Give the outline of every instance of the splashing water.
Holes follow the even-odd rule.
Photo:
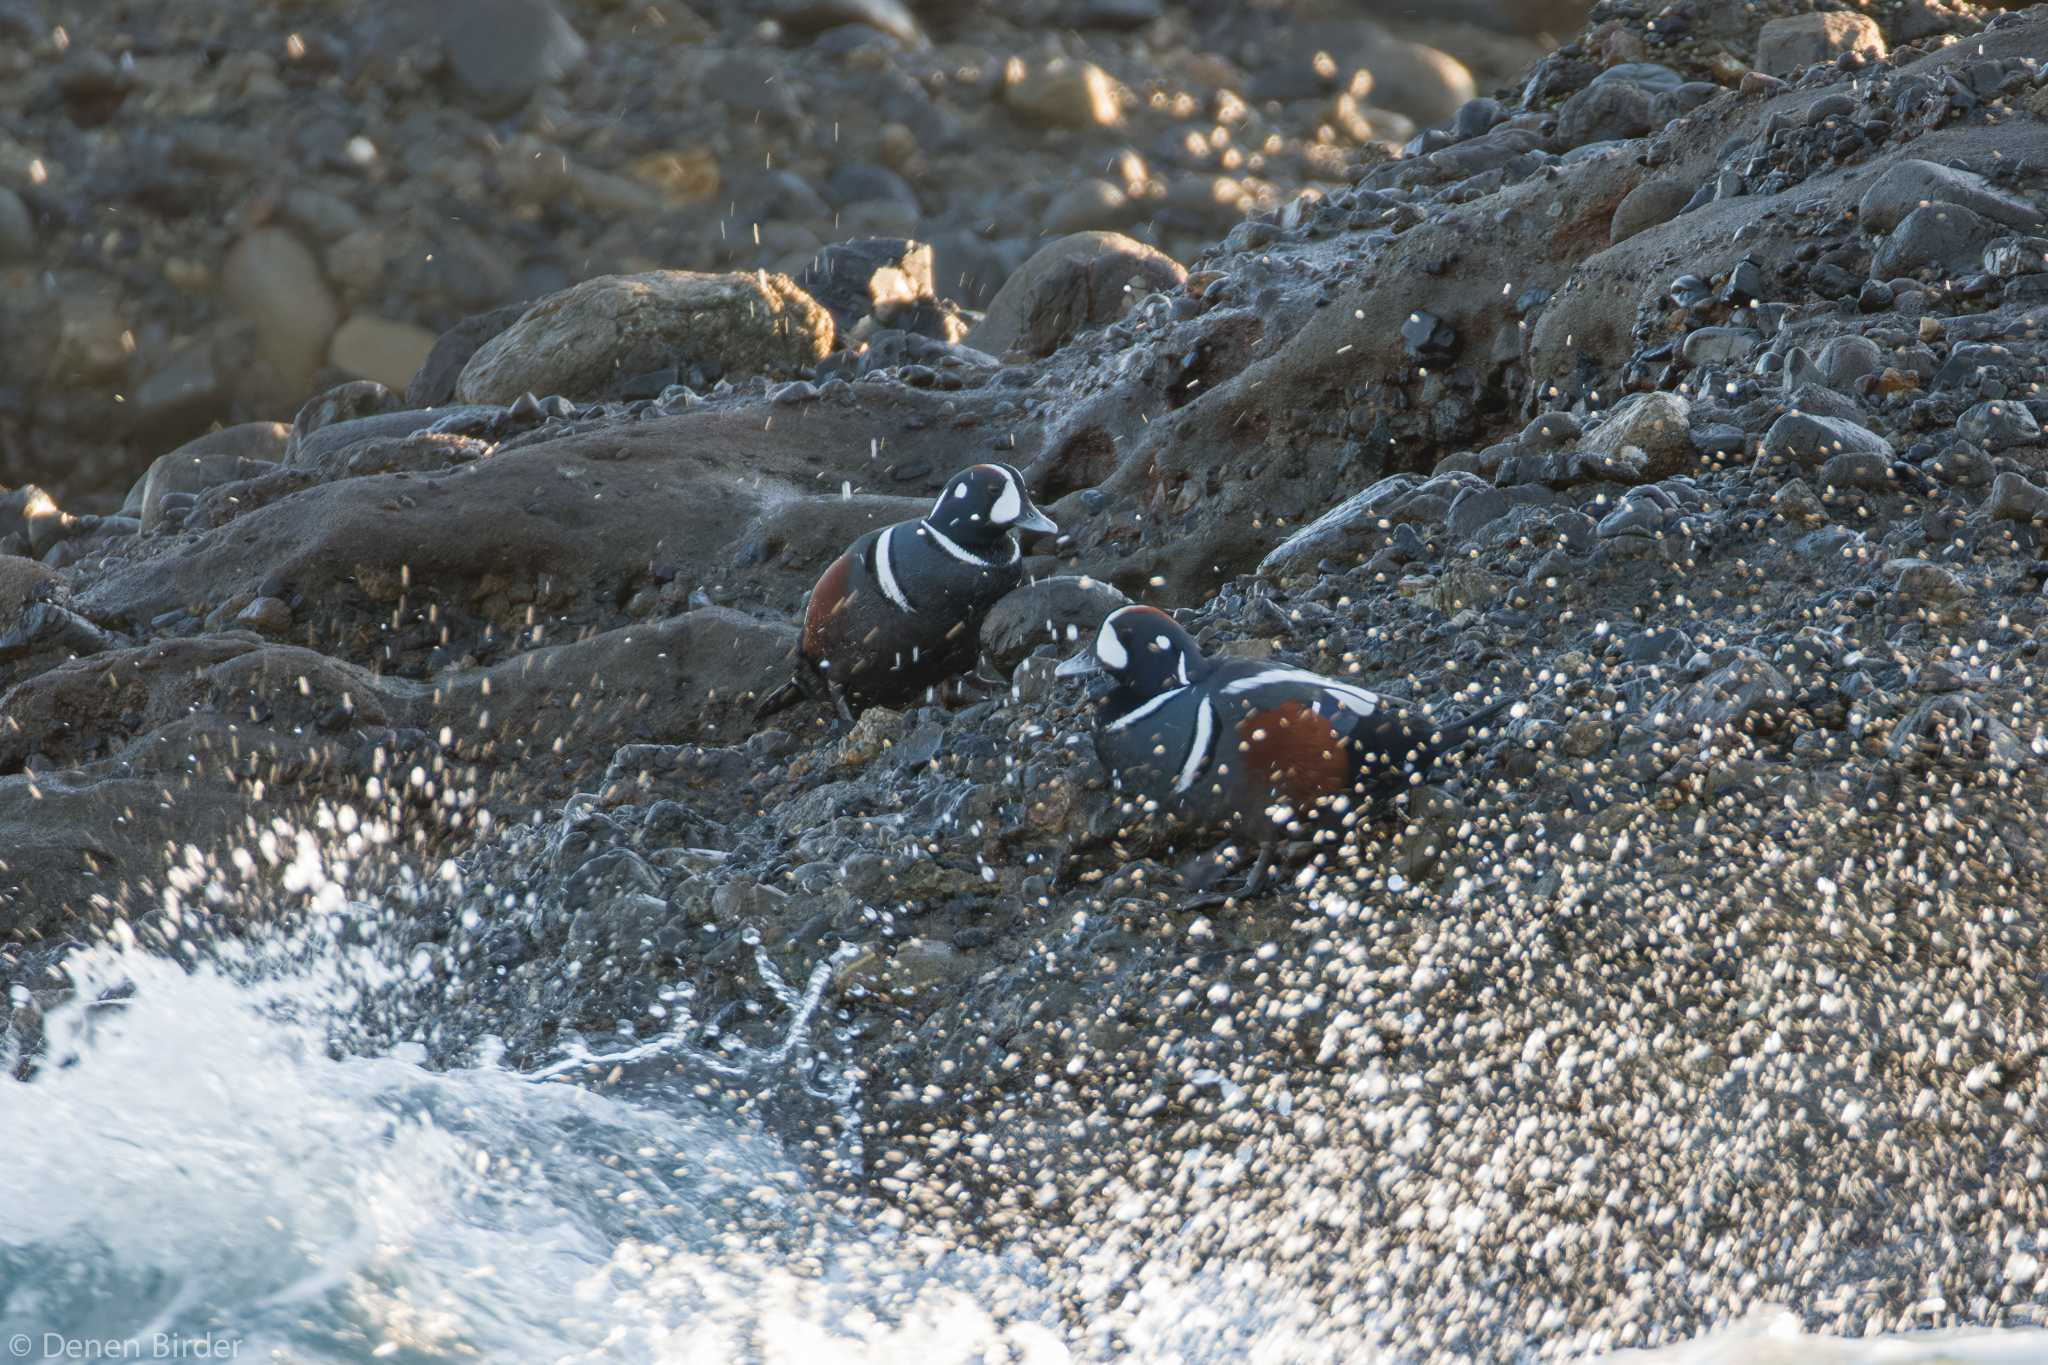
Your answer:
[[[929,1358],[1008,1344],[1058,1352],[1056,1340],[1027,1322],[1002,1326],[924,1250],[892,1245],[886,1229],[852,1230],[804,1186],[775,1144],[676,1094],[617,1097],[579,1084],[537,1083],[493,1064],[435,1073],[408,1056],[331,1057],[317,1015],[332,1002],[311,979],[249,983],[218,964],[189,969],[138,950],[98,947],[72,959],[77,999],[50,1014],[50,1053],[34,1079],[0,1092],[0,1342],[25,1336],[48,1355],[57,1342],[132,1343],[145,1357],[155,1340],[231,1340],[246,1360],[277,1351],[293,1359],[793,1359],[915,1346]],[[891,1301],[877,1292],[893,1276],[911,1288]],[[990,1268],[959,1265],[961,1280]]]
[[[612,1052],[569,1043],[559,1061],[521,1073],[488,1048],[473,1065],[433,1070],[415,1041],[358,1056],[338,1041],[361,1039],[358,1016],[421,974],[418,960],[391,965],[378,945],[387,908],[347,895],[344,852],[300,831],[272,851],[283,903],[304,912],[242,942],[208,943],[177,894],[166,899],[167,944],[150,952],[129,932],[68,957],[69,996],[45,1016],[44,1048],[31,1059],[0,1034],[0,1076],[0,1126],[0,1347],[10,1358],[219,1356],[302,1360],[1009,1361],[1039,1365],[1075,1358],[1043,1291],[1047,1271],[1022,1253],[994,1256],[908,1236],[811,1186],[778,1142],[697,1099],[688,1076],[766,1077],[806,1049],[835,956],[798,989],[760,958],[763,985],[789,1018],[779,1043],[746,1055],[700,1052],[684,1030]],[[1305,1359],[1306,1323],[1258,1297],[1257,1277],[1227,1271],[1193,1283],[1145,1273],[1123,1337],[1149,1359],[1213,1358],[1204,1342],[1266,1343],[1233,1359]],[[195,863],[177,882],[198,901],[220,901],[224,888]]]
[[[301,1360],[816,1361],[1378,1361],[1364,1324],[1329,1321],[1282,1289],[1255,1252],[1203,1259],[1169,1228],[1104,1244],[1105,1259],[1049,1264],[1022,1250],[987,1252],[904,1231],[893,1211],[817,1188],[776,1140],[702,1100],[694,1082],[783,1073],[813,1046],[814,1021],[838,956],[822,961],[802,985],[784,981],[764,955],[754,965],[787,1023],[779,1043],[740,1054],[700,1052],[687,1028],[608,1052],[571,1042],[551,1064],[515,1071],[490,1047],[461,1067],[431,1068],[418,1041],[364,1045],[356,1022],[368,1003],[422,975],[418,961],[387,962],[376,903],[345,891],[347,841],[293,838],[271,862],[303,914],[236,945],[203,945],[184,933],[156,952],[128,939],[77,951],[65,963],[73,991],[46,1016],[44,1048],[30,1059],[0,1051],[0,1064],[30,1076],[0,1085],[0,1347],[10,1358],[223,1356]],[[1977,1332],[1849,1344],[1801,1336],[1790,1318],[1742,1325],[1700,1342],[1615,1360],[1667,1365],[1775,1360],[2008,1362],[2043,1358],[2042,1334]],[[1113,1329],[1062,1315],[1061,1304],[1113,1301]],[[198,900],[231,893],[196,870],[183,887]],[[166,906],[171,926],[193,921],[174,896]],[[1197,1081],[1229,1089],[1230,1077],[1205,1072]]]

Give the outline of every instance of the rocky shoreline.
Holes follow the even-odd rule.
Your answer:
[[[1960,3],[1732,7],[1602,1],[1580,37],[1389,156],[1351,145],[1340,181],[1229,223],[1090,222],[1009,264],[989,297],[953,291],[957,268],[878,216],[831,251],[793,238],[778,271],[652,242],[677,273],[611,255],[420,346],[417,372],[326,388],[290,422],[237,423],[157,458],[122,503],[22,487],[0,498],[0,902],[18,1037],[32,1040],[63,941],[246,881],[224,850],[258,845],[273,812],[352,804],[391,823],[361,871],[450,863],[455,891],[417,893],[400,933],[441,1009],[429,1051],[452,1062],[493,1034],[523,1058],[696,1019],[727,1044],[770,1043],[786,1022],[774,983],[824,979],[860,1130],[800,1083],[737,1098],[909,1230],[1038,1250],[1105,1351],[1142,1304],[1142,1266],[1256,1260],[1279,1293],[1406,1359],[1550,1358],[1668,1341],[1776,1302],[1837,1333],[2048,1320],[2048,1038],[2042,689],[2048,405],[2035,378],[2048,347],[2048,8],[2003,15]],[[1109,605],[1128,598],[1178,608],[1207,651],[1284,659],[1417,700],[1520,695],[1505,737],[1373,827],[1320,884],[1194,919],[1173,913],[1192,848],[1115,806],[1091,761],[1081,697],[1050,671]],[[1016,463],[1064,532],[982,636],[1007,696],[754,733],[747,708],[778,676],[804,590],[855,535],[920,510],[950,472],[980,457]],[[1064,68],[1052,87],[1141,120],[1127,92]],[[1027,75],[1001,84],[1004,109],[1044,111]],[[792,60],[854,62],[877,38]],[[876,32],[911,10],[866,3]]]

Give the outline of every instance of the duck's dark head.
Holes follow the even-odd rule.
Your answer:
[[[1012,532],[1052,533],[1059,528],[1032,503],[1022,475],[1014,466],[994,463],[973,465],[950,478],[926,519],[933,528],[962,545],[991,545]]]
[[[1167,613],[1151,606],[1128,606],[1111,613],[1100,627],[1090,651],[1067,661],[1055,671],[1061,676],[1106,675],[1125,699],[1140,702],[1186,685],[1202,676],[1207,665],[1193,637]]]

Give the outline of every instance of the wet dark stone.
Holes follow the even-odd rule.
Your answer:
[[[1446,322],[1427,310],[1411,313],[1401,328],[1404,350],[1413,361],[1425,365],[1445,363],[1455,356],[1458,344],[1457,332]]]

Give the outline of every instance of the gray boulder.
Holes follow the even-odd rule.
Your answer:
[[[1787,459],[1804,466],[1818,466],[1840,454],[1868,454],[1890,457],[1892,447],[1883,437],[1856,423],[1840,417],[1830,417],[1795,411],[1780,417],[1765,433],[1763,449],[1767,455]]]
[[[1912,211],[1885,239],[1874,254],[1871,269],[1873,279],[1893,279],[1927,270],[1950,277],[1980,271],[1985,249],[2003,234],[1993,220],[1951,203],[1933,203]]]
[[[1887,55],[1887,46],[1877,22],[1865,15],[1843,12],[1799,15],[1770,21],[1762,27],[1757,42],[1755,68],[1771,76],[1784,77],[1816,63],[1827,62],[1852,51],[1877,59]]]
[[[1080,331],[1114,320],[1144,295],[1177,287],[1186,277],[1185,269],[1158,250],[1116,232],[1085,232],[1060,239],[1042,248],[1013,273],[990,303],[984,318],[964,339],[974,349],[998,356],[1014,351],[1036,356],[1048,355]]]
[[[1976,404],[1964,413],[1958,422],[1958,434],[1988,451],[1994,452],[2013,446],[2037,443],[2041,436],[2041,427],[2029,408],[2016,401],[1987,401]]]
[[[1131,602],[1125,594],[1103,581],[1082,576],[1060,575],[1030,583],[1010,593],[994,606],[982,623],[981,640],[984,653],[999,672],[1006,676],[1040,646],[1053,642],[1065,653],[1076,653],[1090,642],[1106,615]]]
[[[2034,205],[1997,187],[1980,175],[1924,160],[1912,159],[1893,164],[1873,179],[1858,204],[1858,219],[1864,230],[1875,233],[1889,232],[1917,210],[1936,202],[1954,205],[2013,228],[2030,229],[2043,222],[2043,214]]]
[[[488,114],[507,114],[525,102],[536,90],[562,79],[583,62],[589,47],[548,0],[440,0],[436,5],[423,7],[445,49],[450,70],[461,92]]]
[[[509,328],[480,347],[467,363],[457,384],[456,397],[464,403],[510,404],[528,392],[588,401],[606,396],[620,380],[682,362],[714,361],[730,374],[791,371],[824,358],[836,336],[831,315],[787,276],[765,272],[720,274],[657,270],[638,275],[598,277],[540,300]]]

